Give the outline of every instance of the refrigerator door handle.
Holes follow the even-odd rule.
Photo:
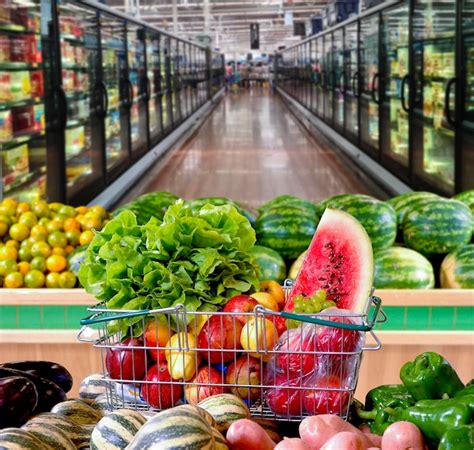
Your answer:
[[[128,109],[132,109],[131,108],[133,104],[134,98],[133,90],[133,86],[130,80],[126,78],[125,83],[128,89],[128,98],[127,105],[126,105]]]
[[[372,87],[371,94],[373,102],[377,104],[377,105],[380,104],[380,98],[377,98],[377,94],[379,89],[379,86],[378,81],[380,77],[380,75],[378,72],[374,74],[372,80]]]
[[[148,102],[151,100],[151,82],[149,78],[147,77],[145,77],[146,88],[145,97],[145,101]]]
[[[455,127],[456,125],[456,120],[452,119],[450,107],[450,101],[449,103],[452,86],[457,82],[457,78],[452,78],[447,82],[445,90],[445,113],[447,121],[451,126]]]
[[[321,86],[323,90],[326,90],[327,88],[327,81],[326,70],[323,69],[321,72]]]
[[[335,70],[331,70],[330,75],[331,75],[331,79],[330,80],[332,83],[330,87],[330,90],[334,92],[336,88],[337,81],[336,80],[337,77],[336,72]]]
[[[99,85],[99,86],[101,90],[102,98],[102,116],[105,118],[108,112],[109,104],[108,93],[107,88],[105,82],[101,81],[100,80]]]
[[[68,107],[66,94],[64,89],[62,85],[58,89],[58,95],[59,105],[60,117],[61,117],[59,125],[60,130],[63,131],[66,129],[68,121]]]
[[[344,96],[346,93],[346,79],[347,79],[345,71],[342,71],[339,77],[339,87],[340,91]]]
[[[411,109],[411,105],[407,105],[405,94],[405,88],[410,79],[410,75],[406,74],[402,79],[401,85],[400,89],[401,89],[400,95],[400,99],[402,108],[405,112],[409,113]]]
[[[359,98],[359,72],[357,71],[353,74],[352,81],[352,89],[353,95],[355,98]]]

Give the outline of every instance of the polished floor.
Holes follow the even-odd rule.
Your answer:
[[[322,137],[317,140],[313,139],[289,111],[278,96],[267,89],[256,88],[250,91],[228,94],[220,103],[201,128],[180,148],[174,149],[153,167],[144,178],[122,201],[122,204],[145,192],[163,190],[172,192],[186,199],[205,196],[224,196],[254,207],[280,194],[291,194],[315,201],[340,193],[359,193],[378,194],[370,190],[368,181],[336,150]]]

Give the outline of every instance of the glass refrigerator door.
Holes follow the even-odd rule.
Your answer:
[[[153,31],[147,30],[146,39],[147,78],[147,85],[149,99],[148,104],[149,129],[151,146],[156,145],[162,134],[161,111],[161,95],[160,50],[160,37],[159,33]]]
[[[359,113],[358,109],[359,85],[358,58],[358,22],[346,26],[344,34],[344,74],[345,72],[344,105],[345,110],[344,119],[344,128],[346,137],[355,144],[358,144],[359,134]]]
[[[470,189],[474,189],[474,91],[474,0],[465,0],[463,5],[462,16],[463,46],[463,50],[462,59],[465,63],[463,90],[462,98],[464,103],[464,107],[462,111],[461,142],[461,150],[460,179],[457,186],[457,191],[462,191]]]
[[[51,14],[47,17],[46,10],[41,14],[40,1],[18,2],[2,2],[0,9],[0,141],[2,186],[0,190],[0,197],[13,197],[21,201],[34,201],[46,195],[46,159],[45,118],[43,66],[43,54],[41,50],[41,38],[49,39],[47,21],[51,20]]]
[[[448,195],[454,193],[455,134],[453,124],[455,109],[455,41],[456,19],[456,1],[433,2],[416,0],[414,10],[414,42],[415,62],[414,73],[415,77],[414,144],[414,172],[416,180],[420,186],[426,185]]]
[[[315,114],[317,110],[317,91],[319,79],[318,59],[317,50],[317,39],[313,39],[310,43],[311,44],[310,51],[310,85],[311,93],[310,97],[311,99],[310,110]]]
[[[346,83],[346,74],[344,70],[344,53],[343,28],[341,28],[333,33],[333,47],[334,51],[333,55],[334,85],[334,127],[341,133],[344,125],[344,91]]]
[[[169,52],[170,38],[162,34],[160,42],[160,54],[161,70],[162,98],[162,105],[163,127],[164,131],[169,131],[172,126],[171,97],[169,70],[170,63],[169,62]]]
[[[382,41],[383,55],[381,59],[383,66],[383,85],[384,93],[382,97],[381,114],[381,138],[382,158],[383,162],[394,166],[398,176],[408,180],[409,148],[409,23],[409,8],[407,2],[397,7],[388,9],[382,12]]]
[[[305,105],[309,110],[311,107],[311,96],[312,92],[311,73],[311,47],[312,43],[310,41],[305,44],[305,56],[304,67],[305,89],[305,94],[306,98]]]
[[[131,90],[126,76],[127,72],[125,26],[123,20],[104,14],[100,17],[101,29],[102,73],[102,79],[106,89],[107,105],[105,119],[105,155],[107,175],[107,182],[111,181],[123,171],[129,162],[129,138],[130,132],[129,111],[131,104]]]
[[[145,153],[148,149],[147,101],[147,96],[145,56],[145,44],[144,40],[145,34],[145,30],[141,27],[137,26],[128,21],[127,26],[128,71],[128,84],[131,85],[132,99],[132,104],[130,109],[131,139],[132,158],[137,159]]]
[[[103,88],[99,83],[97,75],[100,70],[98,31],[98,24],[96,12],[75,2],[63,1],[59,7],[59,19],[62,79],[62,88],[65,94],[67,109],[65,124],[65,138],[66,186],[67,202],[72,203],[85,202],[94,196],[86,192],[97,193],[103,178],[103,143],[101,122],[103,118],[103,99],[105,95]]]
[[[317,38],[316,45],[316,75],[317,79],[316,84],[316,108],[317,114],[319,118],[323,119],[324,115],[324,98],[325,90],[324,85],[326,81],[325,68],[324,64],[323,41],[322,37]]]
[[[173,125],[179,121],[177,110],[177,89],[176,66],[176,60],[177,50],[176,46],[177,42],[174,38],[170,38],[169,53],[170,79],[170,90],[172,110]]]
[[[192,105],[193,112],[197,110],[198,100],[197,96],[198,94],[197,89],[198,85],[197,80],[197,48],[193,46],[191,48],[191,73]]]
[[[361,131],[360,129],[361,147],[368,153],[377,158],[379,154],[379,82],[379,28],[380,22],[378,14],[364,19],[360,21],[360,34],[359,39],[361,80],[360,109]]]
[[[182,93],[181,91],[182,106],[182,110],[183,118],[187,118],[190,113],[190,107],[189,102],[190,98],[189,91],[189,73],[188,75],[189,67],[189,44],[183,42],[182,47],[181,64],[181,85]]]
[[[175,41],[174,67],[174,78],[176,97],[176,107],[175,122],[180,123],[182,120],[182,91],[181,68],[181,64],[182,44],[180,41]]]
[[[324,104],[324,120],[328,123],[332,125],[333,113],[333,86],[335,75],[332,64],[332,54],[333,50],[332,45],[332,34],[328,34],[323,37],[324,39],[324,66],[323,70]]]

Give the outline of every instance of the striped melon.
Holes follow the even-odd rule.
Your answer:
[[[91,404],[102,394],[106,394],[108,386],[108,382],[104,380],[104,376],[101,374],[94,374],[87,377],[81,382],[79,390],[79,395],[82,401]]]
[[[243,401],[243,400],[236,396],[231,394],[219,394],[206,398],[197,405],[209,412],[214,418],[216,422],[216,428],[221,432],[225,433],[231,424],[239,419],[250,418],[250,412],[247,406]]]
[[[57,427],[49,425],[44,426],[43,424],[33,422],[29,422],[21,428],[24,429],[35,436],[42,442],[57,450],[75,450],[76,446],[64,431]]]
[[[440,282],[442,288],[451,288],[474,289],[474,244],[467,244],[460,247],[445,257],[441,265],[440,272]]]
[[[230,449],[225,438],[216,428],[211,428],[213,436],[214,436],[215,444],[214,449],[217,450],[226,450]]]
[[[310,201],[295,196],[289,195],[280,195],[265,203],[260,206],[259,211],[261,213],[265,211],[276,207],[285,206],[297,207],[311,211],[319,217],[320,215],[318,206]]]
[[[113,450],[124,449],[130,444],[141,427],[146,423],[146,419],[138,412],[128,409],[119,409],[102,418],[97,424],[94,429],[91,436],[90,446],[91,450],[97,450],[101,449],[108,450]]]
[[[467,205],[471,210],[474,215],[474,189],[470,189],[472,190],[467,190],[459,193],[454,196],[453,199],[460,201]]]
[[[469,208],[464,204],[456,200],[439,199],[426,201],[412,209],[405,217],[403,224],[403,236],[405,244],[409,247],[425,255],[440,254],[448,253],[465,244],[471,240],[472,232],[472,214]]]
[[[86,403],[80,400],[72,399],[56,404],[50,412],[60,414],[69,418],[75,422],[80,425],[95,425],[102,417],[100,413],[96,410]]]
[[[144,450],[148,449],[171,450],[182,450],[186,449],[207,450],[213,450],[215,447],[215,439],[210,424],[193,408],[189,408],[190,405],[184,405],[161,411],[153,417],[139,430],[134,439],[127,448],[129,450]]]
[[[251,419],[262,427],[273,442],[277,443],[281,441],[282,437],[279,432],[277,420],[273,420],[260,418],[253,418]]]
[[[97,411],[102,415],[106,414],[114,409],[112,404],[111,403],[111,398],[107,395],[109,394],[102,394],[97,397],[96,397],[94,401],[90,403],[90,406]]]
[[[413,250],[407,248],[395,246],[375,252],[374,257],[375,274],[374,277],[374,287],[381,289],[426,289],[433,288],[435,283],[435,278],[433,268],[429,260],[419,253]]]
[[[329,204],[335,205],[340,202],[344,201],[349,198],[350,198],[354,195],[359,195],[357,194],[337,194],[337,195],[327,198],[321,201],[319,205],[322,210],[323,213],[326,208],[327,208]]]
[[[281,206],[265,210],[258,218],[256,224],[257,244],[261,246],[268,247],[274,250],[285,258],[294,259],[303,251],[308,247],[316,228],[318,221],[317,217],[313,212],[298,207],[290,206]]]
[[[54,448],[43,442],[34,435],[23,429],[15,428],[5,428],[0,430],[0,450],[55,450]]]
[[[392,198],[387,201],[395,210],[397,215],[397,223],[399,228],[402,228],[404,218],[406,214],[418,204],[420,204],[427,200],[431,200],[435,198],[439,198],[439,196],[433,193],[429,192],[419,191],[414,192],[409,192],[396,196]]]
[[[328,201],[327,207],[344,211],[356,218],[362,225],[365,229],[371,241],[373,249],[386,248],[392,246],[395,241],[397,230],[397,218],[395,210],[387,203],[366,195],[354,194],[340,199],[336,201]]]
[[[89,447],[90,436],[92,431],[83,426],[79,425],[67,417],[56,413],[42,413],[31,419],[27,424],[38,424],[45,428],[58,429],[62,430],[69,438],[74,443],[77,448],[82,448]]]
[[[286,267],[285,262],[279,253],[272,249],[263,246],[255,245],[249,252],[254,258],[260,270],[259,277],[259,281],[274,280],[281,283],[285,280],[286,274]]]

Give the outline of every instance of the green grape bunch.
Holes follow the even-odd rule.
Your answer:
[[[294,313],[298,314],[316,314],[328,308],[336,306],[336,303],[332,301],[327,299],[326,290],[321,289],[316,291],[312,296],[308,297],[302,294],[295,297],[294,302]],[[288,329],[297,328],[302,322],[292,319],[287,319],[286,323]]]

